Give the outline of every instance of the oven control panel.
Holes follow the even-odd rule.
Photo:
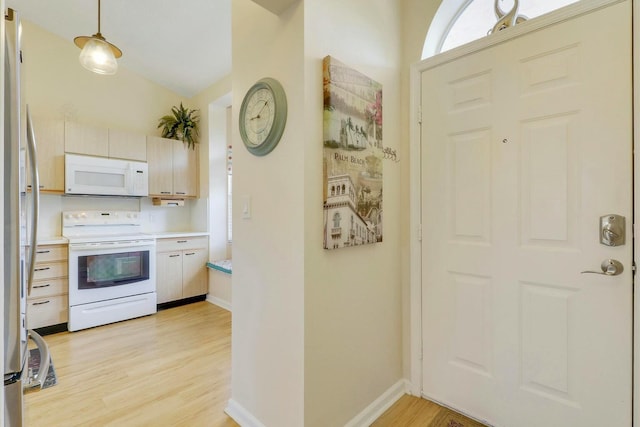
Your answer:
[[[87,226],[141,226],[141,216],[140,212],[134,211],[92,211],[87,210],[83,211],[67,211],[62,213],[62,227]]]

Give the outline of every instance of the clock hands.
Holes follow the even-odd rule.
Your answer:
[[[253,120],[261,118],[261,114],[265,107],[267,106],[268,102],[266,99],[264,102],[264,104],[256,116],[253,117],[249,120]]]

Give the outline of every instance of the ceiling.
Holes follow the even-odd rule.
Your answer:
[[[123,51],[123,56],[118,60],[119,66],[127,68],[185,97],[192,97],[231,72],[231,0],[119,0],[105,0],[101,5],[101,32],[105,38]],[[6,0],[6,4],[18,12],[21,20],[27,20],[73,43],[74,37],[81,35],[89,36],[97,32],[98,20],[98,0]]]

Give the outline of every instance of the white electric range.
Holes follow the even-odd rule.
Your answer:
[[[68,330],[74,331],[151,314],[157,312],[156,282],[155,273],[156,269],[155,238],[140,231],[142,226],[141,215],[135,211],[90,211],[68,211],[62,213],[62,235],[69,240],[69,315]]]

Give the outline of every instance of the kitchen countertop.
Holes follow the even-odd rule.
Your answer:
[[[37,240],[37,244],[40,245],[64,244],[68,244],[68,239],[67,238],[60,236],[45,236],[47,237],[38,238]]]
[[[145,234],[157,239],[168,238],[193,237],[209,236],[209,232],[149,232]],[[47,236],[40,238],[38,238],[37,243],[39,245],[68,244],[68,239],[62,236]]]
[[[192,237],[209,236],[209,232],[152,232],[154,233],[147,233],[157,239],[166,238]]]

